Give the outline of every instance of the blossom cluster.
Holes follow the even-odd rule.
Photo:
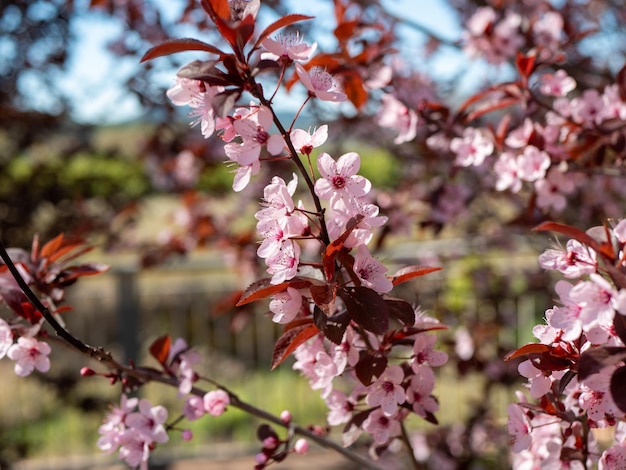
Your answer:
[[[619,374],[624,363],[624,331],[622,325],[626,316],[626,286],[619,277],[624,267],[624,249],[626,245],[626,219],[610,227],[597,227],[568,241],[566,246],[547,250],[539,258],[540,265],[545,269],[558,271],[571,282],[560,280],[555,287],[559,303],[545,312],[545,324],[537,325],[533,331],[540,343],[523,346],[513,356],[528,356],[519,366],[519,373],[526,378],[530,396],[537,404],[530,403],[520,394],[518,403],[509,406],[509,431],[514,439],[514,468],[542,467],[570,465],[570,468],[586,468],[594,462],[602,469],[623,468],[626,452],[626,442],[623,431],[626,420],[626,412],[621,394],[623,384]],[[615,427],[614,444],[603,451],[589,430]],[[605,263],[616,263],[609,269]]]

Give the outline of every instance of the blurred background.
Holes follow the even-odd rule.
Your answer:
[[[198,129],[190,129],[187,110],[173,107],[164,96],[180,66],[199,57],[196,53],[177,54],[141,64],[140,57],[152,46],[170,37],[192,37],[219,44],[198,1],[190,0],[0,1],[0,238],[6,246],[28,248],[36,234],[43,242],[61,233],[85,239],[96,248],[85,258],[112,265],[108,273],[81,281],[67,292],[69,330],[89,344],[105,346],[124,358],[144,362],[147,345],[164,333],[183,338],[204,353],[203,370],[257,405],[276,413],[289,408],[300,424],[325,422],[324,402],[284,363],[277,371],[269,372],[272,347],[281,330],[268,319],[266,303],[235,309],[237,294],[265,271],[256,258],[255,210],[269,173],[262,173],[242,194],[232,195],[232,176],[219,139],[203,139]],[[507,468],[504,410],[520,384],[515,365],[501,360],[507,352],[533,339],[532,328],[553,304],[552,278],[538,269],[535,257],[552,243],[548,235],[529,232],[541,220],[554,219],[583,228],[620,215],[624,207],[622,156],[591,155],[611,171],[590,172],[588,186],[571,195],[570,209],[556,213],[537,209],[531,193],[483,192],[483,174],[453,170],[450,155],[439,155],[424,144],[433,131],[425,125],[414,140],[395,146],[394,137],[374,123],[379,101],[375,95],[359,107],[349,102],[336,107],[313,106],[297,122],[303,128],[329,123],[331,136],[323,149],[335,156],[354,150],[362,156],[362,172],[377,189],[377,202],[393,224],[375,240],[379,257],[394,267],[410,264],[436,265],[446,269],[411,282],[401,294],[452,328],[441,337],[454,359],[444,370],[436,393],[441,397],[440,429],[417,421],[414,428],[455,468]],[[583,88],[608,85],[624,64],[624,10],[616,0],[544,1],[423,0],[383,1],[263,1],[258,22],[266,24],[291,11],[329,20],[298,23],[307,41],[317,41],[320,52],[331,53],[339,42],[335,4],[346,4],[346,15],[358,17],[364,32],[352,46],[362,48],[384,43],[407,107],[426,101],[456,108],[481,88],[516,77],[513,60],[493,64],[464,50],[465,23],[480,7],[511,8],[530,18],[540,6],[559,10],[567,20],[567,59],[561,64]],[[51,373],[23,380],[13,375],[9,361],[1,362],[3,385],[0,389],[0,468],[95,468],[81,456],[96,454],[97,429],[110,402],[118,401],[119,389],[77,376],[87,360],[59,346],[54,349]],[[175,442],[155,454],[164,467],[182,456],[215,455],[217,442],[244,444],[235,454],[254,452],[254,419],[232,410],[221,417],[194,423],[195,439],[190,443]],[[277,104],[288,124],[305,97],[296,87]],[[151,386],[142,393],[178,408],[180,404],[174,392]],[[270,170],[288,176],[292,169],[279,163]],[[469,442],[471,434],[485,443]]]

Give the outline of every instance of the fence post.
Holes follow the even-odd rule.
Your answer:
[[[135,361],[138,359],[139,347],[139,318],[140,312],[137,276],[137,269],[132,267],[123,267],[115,270],[117,285],[117,334],[119,343],[122,349],[125,362],[131,360]]]

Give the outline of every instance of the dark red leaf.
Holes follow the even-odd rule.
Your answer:
[[[361,76],[357,72],[341,73],[343,90],[346,94],[350,102],[359,110],[366,103],[369,96],[364,86]]]
[[[169,356],[171,345],[171,337],[168,335],[163,335],[155,340],[150,346],[149,350],[151,355],[164,367],[168,366],[167,365],[167,361]]]
[[[226,117],[226,116],[234,106],[236,102],[241,95],[241,89],[230,89],[218,94],[213,97],[212,104],[213,109],[218,116],[222,117]]]
[[[616,80],[615,80],[618,87],[619,94],[622,101],[626,101],[626,65],[620,69],[616,76]]]
[[[333,313],[336,296],[337,286],[335,282],[330,284],[314,285],[310,287],[311,296],[316,305],[328,316],[329,316]]]
[[[236,29],[236,38],[237,44],[240,50],[242,50],[248,42],[254,33],[255,19],[252,15],[247,15],[239,24]]]
[[[18,315],[30,322],[32,324],[38,323],[42,317],[41,313],[32,305],[24,293],[20,290],[16,288],[0,289],[0,296],[10,309],[14,311]]]
[[[626,393],[623,391],[626,390],[626,367],[619,367],[613,374],[611,378],[610,385],[610,389],[611,395],[615,403],[620,409],[622,412],[626,412]]]
[[[518,51],[516,59],[516,66],[525,83],[527,83],[529,77],[532,73],[534,69],[536,59],[536,55],[532,53],[525,55]]]
[[[368,386],[379,377],[380,377],[386,368],[388,363],[386,356],[376,357],[369,354],[366,354],[361,357],[359,361],[355,366],[355,373],[363,385]]]
[[[624,344],[626,344],[626,317],[618,313],[617,312],[614,316],[613,324],[615,332],[620,339],[621,339]]]
[[[322,334],[332,342],[338,345],[342,342],[345,331],[350,322],[350,316],[345,312],[338,313],[329,317],[320,309],[316,307],[314,310],[314,320],[315,324]]]
[[[323,256],[323,262],[326,279],[331,280],[334,278],[335,266],[335,261],[339,253],[343,248],[345,242],[355,228],[364,218],[363,214],[358,214],[347,222],[345,231],[336,239],[327,246]]]
[[[59,275],[57,279],[57,283],[66,283],[78,279],[79,277],[97,275],[109,271],[111,266],[97,263],[88,263],[76,266],[72,266],[63,270]]]
[[[539,343],[530,343],[506,355],[504,358],[505,362],[515,358],[520,357],[526,356],[530,354],[539,354],[552,351],[552,346],[547,345]]]
[[[279,440],[278,436],[274,430],[271,426],[265,423],[258,426],[257,431],[257,438],[261,441],[263,441],[268,438],[273,438],[277,441]]]
[[[626,348],[622,347],[600,347],[596,348],[590,349],[581,354],[578,363],[578,374],[580,380],[584,380],[593,374],[597,373],[605,367],[614,365],[626,359]]]
[[[312,322],[304,325],[299,326],[286,330],[276,342],[273,353],[271,369],[273,370],[279,365],[300,345],[317,334],[319,334],[319,330]]]
[[[212,86],[228,86],[233,85],[233,82],[229,76],[215,66],[221,62],[216,60],[206,61],[195,60],[183,66],[177,73],[177,77],[203,81]]]
[[[289,14],[279,19],[264,29],[259,36],[254,46],[254,49],[258,48],[262,41],[267,38],[276,31],[280,29],[300,21],[309,20],[315,17],[298,14]]]
[[[302,289],[311,286],[311,281],[297,277],[289,281],[276,285],[271,283],[271,278],[264,278],[256,281],[247,288],[246,289],[237,303],[236,306],[241,306],[254,301],[268,297],[272,295],[283,291],[290,287],[297,289]]]
[[[589,235],[583,231],[574,227],[559,223],[547,221],[533,228],[534,231],[551,231],[566,235],[595,250],[595,251],[608,257],[612,260],[614,259],[614,253],[612,247],[609,243],[603,243],[602,245],[599,243]]]
[[[396,319],[403,324],[407,326],[413,326],[415,323],[415,311],[413,307],[410,303],[405,300],[396,298],[385,297],[384,301],[388,309],[389,315]]]
[[[149,49],[143,56],[140,61],[143,62],[159,57],[187,51],[205,51],[222,57],[226,54],[218,48],[199,40],[191,38],[180,38],[167,40]]]
[[[49,241],[41,248],[40,257],[43,258],[49,258],[58,250],[63,246],[64,234],[59,234],[58,236]]]
[[[444,269],[440,267],[421,266],[419,265],[411,265],[403,268],[396,272],[396,273],[391,279],[394,286],[398,285],[414,278],[418,277],[434,272]]]
[[[353,320],[363,328],[376,334],[382,334],[386,333],[389,325],[389,315],[387,305],[381,295],[372,289],[362,286],[342,288],[338,293],[346,306],[348,313]]]
[[[345,433],[349,431],[352,426],[360,427],[370,414],[376,408],[371,408],[360,412],[356,413],[358,414],[353,415],[351,419],[346,424],[342,432]]]

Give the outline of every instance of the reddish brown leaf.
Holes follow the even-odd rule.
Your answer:
[[[416,277],[423,276],[432,272],[434,272],[444,269],[440,267],[421,266],[419,265],[411,265],[403,268],[396,272],[396,273],[391,279],[394,286],[403,283]]]
[[[355,373],[363,385],[368,386],[375,380],[382,375],[387,366],[388,362],[386,356],[376,357],[366,354],[359,361],[355,366]]]
[[[553,349],[552,346],[547,345],[539,343],[530,343],[506,355],[504,359],[506,361],[519,357],[526,356],[530,354],[539,354],[549,352]]]
[[[334,309],[334,304],[336,296],[337,285],[334,282],[330,284],[314,285],[310,287],[311,296],[316,305],[329,317]]]
[[[41,249],[40,256],[42,258],[49,258],[58,250],[63,246],[64,235],[62,233],[57,236],[51,240],[46,243]]]
[[[311,282],[305,279],[299,278],[295,278],[289,281],[276,285],[271,283],[271,278],[263,278],[253,283],[246,289],[237,303],[236,306],[241,306],[257,300],[262,299],[283,291],[290,287],[297,289],[305,288],[310,286]]]
[[[335,261],[338,254],[343,248],[345,242],[355,228],[364,218],[363,214],[358,214],[347,222],[345,231],[336,239],[327,246],[323,256],[323,262],[326,279],[331,280],[334,278],[335,266]]]
[[[619,367],[613,374],[611,378],[610,385],[610,389],[611,395],[615,403],[620,409],[621,411],[626,412],[626,395],[623,390],[626,390],[626,367]]]
[[[141,62],[154,59],[155,58],[185,51],[203,51],[215,54],[221,57],[226,54],[218,48],[199,40],[191,38],[182,38],[180,39],[171,39],[163,42],[153,47],[146,52],[141,59]]]
[[[520,101],[520,97],[512,97],[510,98],[503,98],[494,102],[495,103],[481,107],[468,115],[466,119],[468,122],[476,119],[484,115],[516,104]]]
[[[346,329],[350,322],[350,317],[345,311],[328,317],[320,308],[314,308],[314,322],[317,327],[324,336],[337,345],[341,344]]]
[[[555,222],[547,221],[531,229],[535,231],[553,231],[568,236],[593,249],[597,252],[613,260],[615,256],[612,247],[609,243],[599,243],[589,235],[583,231],[574,227]]]
[[[291,328],[285,331],[277,341],[274,348],[271,369],[273,370],[279,365],[299,346],[317,334],[319,334],[319,329],[312,323]]]
[[[596,348],[590,349],[581,354],[578,363],[578,372],[580,380],[583,380],[592,375],[599,372],[605,367],[614,365],[626,359],[626,348],[622,347],[600,347]]]
[[[368,94],[364,87],[362,78],[356,73],[342,73],[343,82],[342,83],[344,91],[352,104],[358,109],[362,107],[366,102],[368,98]]]
[[[166,367],[170,351],[171,345],[171,337],[168,335],[163,335],[155,340],[151,345],[149,349],[151,355],[162,365]]]
[[[203,4],[207,3],[210,8],[209,14],[217,16],[220,19],[226,21],[231,21],[231,11],[228,0],[203,0],[202,2]]]
[[[406,326],[413,326],[415,323],[415,311],[413,307],[410,303],[405,300],[396,298],[392,298],[386,297],[384,300],[386,304],[388,309],[389,315],[396,319]]]
[[[339,292],[339,295],[344,302],[349,315],[352,319],[363,328],[376,334],[382,334],[386,333],[389,325],[389,314],[387,305],[380,294],[373,290],[363,286],[342,288]]]
[[[525,83],[527,83],[528,78],[532,73],[534,69],[536,59],[536,55],[532,53],[525,55],[518,51],[516,59],[516,66]]]
[[[254,49],[258,48],[262,41],[267,38],[276,31],[280,29],[300,21],[312,19],[315,17],[305,15],[297,14],[289,14],[283,17],[282,17],[268,26],[262,31],[257,40],[254,46]]]

